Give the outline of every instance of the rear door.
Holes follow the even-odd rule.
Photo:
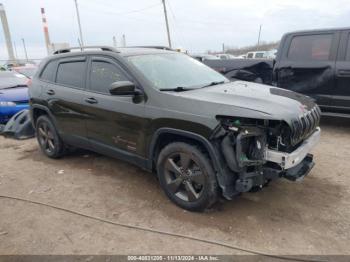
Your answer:
[[[86,123],[88,132],[88,136],[95,151],[123,158],[123,154],[127,153],[140,154],[144,133],[144,102],[138,103],[134,103],[132,96],[112,96],[109,92],[110,85],[115,82],[128,80],[133,82],[132,78],[120,65],[116,59],[103,56],[91,56],[89,60],[88,93],[85,97],[85,104],[89,107],[88,114],[88,118]]]
[[[342,111],[346,113],[350,113],[350,30],[342,31],[341,38],[339,47],[338,58],[336,64],[336,86],[333,91],[333,105],[338,111]]]
[[[47,83],[43,94],[46,98],[48,106],[54,117],[56,126],[59,132],[66,142],[79,146],[86,147],[85,142],[89,142],[86,138],[87,134],[86,133],[85,121],[86,115],[84,111],[83,95],[85,88],[85,80],[87,65],[85,56],[78,56],[76,57],[72,57],[61,59],[57,61],[57,69],[55,73],[54,82]]]
[[[323,32],[292,34],[288,36],[285,41],[280,59],[276,65],[275,72],[277,76],[277,86],[305,94],[314,98],[319,105],[324,106],[328,106],[332,104],[332,91],[335,85],[335,63],[339,39],[339,33],[332,31],[323,31]]]

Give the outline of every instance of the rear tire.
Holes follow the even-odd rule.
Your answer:
[[[218,189],[216,176],[208,156],[201,151],[198,147],[181,142],[177,142],[167,145],[160,153],[157,162],[157,172],[160,184],[165,193],[174,203],[182,208],[192,211],[202,211],[212,206],[218,200]]]
[[[59,158],[64,155],[65,151],[65,146],[54,126],[51,121],[46,115],[42,115],[37,119],[36,124],[36,136],[40,147],[43,153],[47,156],[51,158]]]

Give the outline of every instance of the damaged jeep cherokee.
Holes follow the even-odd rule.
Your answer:
[[[83,51],[75,48],[60,50],[42,62],[30,88],[30,106],[32,123],[36,129],[37,139],[41,149],[48,157],[55,158],[61,157],[71,147],[83,148],[127,161],[157,174],[161,186],[167,196],[180,207],[194,211],[204,210],[214,204],[220,196],[231,199],[243,192],[259,190],[275,179],[284,178],[294,181],[303,179],[314,166],[313,157],[310,152],[320,139],[320,109],[310,98],[290,91],[254,83],[239,81],[232,82],[214,70],[184,54],[160,49],[140,48],[84,47]]]

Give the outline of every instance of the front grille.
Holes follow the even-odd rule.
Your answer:
[[[292,127],[291,142],[292,146],[297,144],[311,135],[319,124],[321,116],[321,111],[317,105],[303,115],[299,117],[299,119],[293,121]]]

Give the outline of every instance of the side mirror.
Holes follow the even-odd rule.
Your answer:
[[[139,95],[140,93],[136,88],[135,84],[129,81],[120,81],[112,83],[109,90],[110,94],[118,96],[132,96]]]

